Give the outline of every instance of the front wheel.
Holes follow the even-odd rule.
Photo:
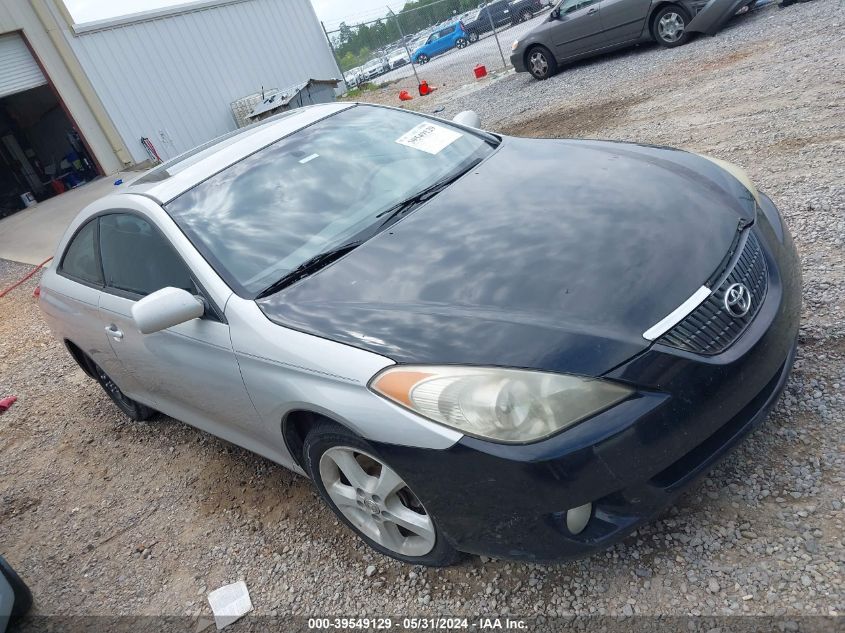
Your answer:
[[[541,46],[537,46],[529,50],[527,57],[527,69],[537,80],[545,80],[557,72],[557,62],[553,55],[547,48]]]
[[[686,29],[690,19],[688,13],[680,7],[675,5],[667,5],[658,12],[654,18],[652,32],[656,41],[663,46],[669,48],[680,46],[688,42],[692,35]]]
[[[420,65],[424,65],[430,61],[430,58],[425,54],[420,54],[417,58],[416,63]]]
[[[462,49],[466,47],[469,43],[467,39],[465,38],[458,38],[455,43],[455,45],[458,49]]]
[[[327,422],[318,424],[307,434],[303,448],[304,463],[323,500],[341,520],[372,548],[385,555],[407,563],[438,567],[450,565],[460,559],[460,555],[444,538],[424,506],[401,476],[366,442],[344,427]]]
[[[470,31],[468,34],[468,38],[470,43],[474,43],[478,41],[479,40],[479,36],[478,32],[474,31]]]

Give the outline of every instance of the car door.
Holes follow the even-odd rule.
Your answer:
[[[561,60],[602,48],[608,45],[603,29],[600,16],[605,0],[566,0],[559,8],[555,21],[549,32],[557,59]]]
[[[99,307],[101,325],[122,368],[120,379],[131,384],[141,401],[170,416],[232,440],[232,430],[248,436],[255,436],[259,429],[257,413],[247,393],[231,344],[230,332],[220,307],[199,286],[194,275],[161,231],[147,218],[137,212],[120,212],[102,214],[99,219],[99,249],[104,281]],[[164,287],[182,288],[202,298],[207,307],[204,317],[144,336],[135,327],[131,312],[133,305],[141,298]]]
[[[609,46],[638,40],[642,35],[645,28],[649,9],[653,0],[602,0],[600,15],[605,37]]]
[[[80,350],[108,373],[118,362],[99,320],[99,303],[103,282],[97,249],[98,220],[94,218],[82,224],[69,240],[62,256],[53,267],[46,270],[41,285],[40,304],[46,319],[53,330],[60,333],[63,339]]]
[[[454,27],[449,27],[442,30],[437,34],[437,38],[434,43],[435,49],[434,53],[438,54],[447,51],[452,45],[452,40],[451,36],[454,32]]]

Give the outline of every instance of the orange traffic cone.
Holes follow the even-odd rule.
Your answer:
[[[409,94],[407,90],[401,90],[399,94],[399,99],[402,101],[408,101],[413,99],[413,97]]]

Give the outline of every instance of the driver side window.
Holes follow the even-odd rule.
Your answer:
[[[106,288],[111,288],[142,297],[165,287],[173,287],[183,289],[193,294],[198,294],[190,271],[169,242],[146,220],[132,214],[110,214],[99,218],[99,238],[101,259]]]
[[[559,11],[561,15],[569,14],[595,3],[595,0],[566,0],[560,7]]]

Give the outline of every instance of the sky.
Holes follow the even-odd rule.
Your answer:
[[[393,10],[399,10],[404,4],[404,0],[343,0],[311,0],[319,18],[325,22],[327,28],[332,29],[345,20],[351,23],[379,18],[386,14],[388,3]],[[81,23],[110,18],[136,12],[161,8],[184,3],[185,0],[64,0],[76,23]]]

